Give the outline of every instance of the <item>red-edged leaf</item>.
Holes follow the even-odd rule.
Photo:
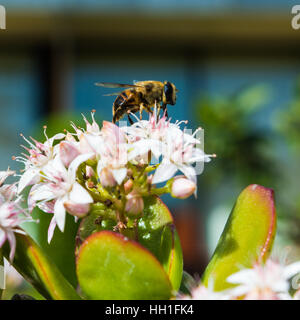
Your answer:
[[[172,287],[168,277],[158,260],[146,249],[135,241],[129,239],[118,233],[107,231],[100,231],[88,237],[80,248],[77,258],[77,274],[80,287],[84,295],[89,299],[101,299],[105,300],[110,299],[114,300],[145,299],[169,299],[171,296]]]
[[[80,297],[72,286],[64,277],[53,262],[46,256],[41,248],[28,236],[16,234],[16,241],[17,239],[15,258],[14,256],[13,265],[19,273],[41,293],[46,299],[63,300],[80,300]],[[4,250],[4,254],[7,259],[10,251],[9,245],[5,243]]]
[[[214,281],[214,286],[216,290],[222,290],[232,286],[226,280],[229,275],[237,271],[242,267],[250,268],[257,261],[264,261],[269,255],[275,235],[276,229],[276,214],[273,190],[257,185],[250,185],[240,194],[230,215],[212,258],[204,273],[203,282],[207,285],[211,277]]]

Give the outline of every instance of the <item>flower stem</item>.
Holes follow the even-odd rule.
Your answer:
[[[163,194],[168,193],[170,192],[170,188],[169,185],[165,185],[164,187],[159,188],[155,188],[151,189],[150,193],[151,195],[155,195],[159,196]],[[149,193],[148,191],[147,194],[144,195],[149,195]]]

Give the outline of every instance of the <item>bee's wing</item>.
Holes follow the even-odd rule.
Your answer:
[[[120,92],[116,92],[107,94],[102,95],[104,96],[117,96],[121,94],[122,92],[121,90]]]
[[[125,88],[136,87],[140,87],[142,86],[138,86],[134,84],[125,84],[115,83],[103,82],[99,82],[94,84],[97,86],[100,86],[110,88]]]

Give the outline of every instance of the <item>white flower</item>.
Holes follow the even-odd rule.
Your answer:
[[[128,150],[129,150],[128,157],[129,161],[143,164],[148,163],[148,152],[151,152],[158,161],[162,155],[163,158],[154,175],[152,182],[154,184],[166,181],[172,178],[179,169],[188,179],[196,183],[196,171],[193,165],[198,162],[209,162],[211,156],[207,155],[198,147],[201,143],[200,139],[196,138],[196,134],[200,129],[196,130],[193,135],[188,134],[179,126],[187,121],[177,121],[173,124],[164,116],[158,120],[154,111],[149,121],[143,120],[138,121],[129,127],[122,127],[121,130],[127,134],[129,143]]]
[[[99,149],[103,143],[102,135],[99,126],[96,122],[94,118],[94,112],[91,113],[92,119],[92,124],[91,122],[90,124],[83,114],[83,117],[86,124],[86,130],[77,128],[72,122],[72,126],[76,132],[76,135],[79,142],[77,142],[74,138],[74,142],[80,153],[84,154],[85,153],[93,153],[96,157],[96,154],[99,154]]]
[[[230,298],[229,292],[228,290],[220,291],[214,291],[214,285],[212,280],[208,282],[208,287],[207,287],[202,284],[200,284],[196,287],[191,290],[191,295],[185,295],[179,296],[180,301],[181,300],[229,300]]]
[[[288,297],[289,284],[288,280],[295,275],[300,272],[300,262],[296,262],[286,266],[272,260],[269,258],[265,264],[255,264],[253,268],[249,269],[245,269],[231,275],[227,278],[227,282],[239,285],[232,289],[232,295],[237,296],[235,297],[245,296],[245,299],[254,300],[271,300],[280,299],[283,297]]]
[[[164,139],[163,159],[161,163],[155,172],[152,182],[154,184],[162,182],[171,179],[175,175],[178,170],[182,172],[186,177],[188,179],[196,183],[196,177],[197,173],[195,167],[192,165],[197,162],[209,162],[211,156],[205,154],[197,145],[201,143],[201,141],[194,138],[195,132],[193,136],[185,133],[178,128],[173,126],[174,127],[170,127]]]
[[[164,116],[157,121],[156,112],[155,112],[150,116],[149,121],[145,120],[139,120],[131,126],[127,127],[122,127],[121,130],[127,133],[130,144],[130,151],[128,156],[129,160],[137,159],[137,157],[146,155],[150,150],[154,156],[158,159],[162,153],[162,144],[167,131],[170,126],[170,121],[167,121],[166,117]]]
[[[24,232],[19,228],[20,224],[26,221],[32,221],[27,214],[22,208],[20,204],[21,200],[21,196],[16,196],[17,192],[16,184],[8,185],[9,184],[3,185],[4,182],[7,177],[14,174],[14,172],[7,170],[6,172],[1,170],[0,175],[1,184],[0,191],[0,248],[2,247],[6,240],[8,240],[11,249],[9,258],[12,261],[14,257],[16,245],[16,241],[14,233],[20,233],[24,234]]]
[[[99,135],[100,133],[100,128],[96,121],[94,117],[95,111],[94,109],[91,113],[92,121],[92,123],[89,123],[89,122],[83,114],[82,115],[84,120],[86,124],[86,133],[94,135]]]
[[[83,116],[87,128],[79,128],[72,124],[75,133],[58,134],[50,139],[46,135],[46,141],[41,143],[33,139],[29,140],[25,139],[29,146],[24,148],[29,152],[15,159],[25,164],[25,170],[18,184],[18,193],[22,192],[26,186],[32,185],[28,200],[28,207],[31,211],[36,205],[45,212],[54,214],[48,230],[48,239],[50,243],[56,224],[62,232],[65,227],[65,218],[67,212],[77,218],[82,218],[89,212],[93,198],[105,203],[105,197],[110,201],[113,209],[117,208],[128,214],[139,214],[143,209],[143,197],[146,193],[155,194],[156,188],[150,185],[171,179],[179,170],[185,175],[184,179],[176,180],[173,184],[172,195],[183,199],[196,190],[196,170],[193,166],[197,161],[206,162],[211,158],[197,147],[202,142],[194,134],[190,135],[180,128],[181,122],[172,123],[164,116],[158,120],[155,113],[147,121],[141,120],[128,127],[119,127],[113,123],[104,120],[101,130],[95,119],[93,111],[91,123]],[[149,156],[151,152],[161,163],[157,166],[148,166]],[[170,191],[167,185],[165,189],[161,188],[158,193]],[[13,187],[6,187],[6,193],[11,194]],[[6,177],[0,175],[0,183]],[[147,175],[156,168],[155,174]],[[77,169],[82,164],[79,171],[77,177]],[[112,193],[110,197],[107,192]]]
[[[14,159],[25,164],[25,171],[21,177],[18,186],[18,192],[21,193],[26,186],[34,184],[40,182],[40,176],[39,174],[44,168],[55,156],[58,150],[58,146],[53,146],[55,140],[59,140],[64,139],[65,135],[61,133],[57,134],[49,139],[46,134],[44,131],[47,140],[43,143],[39,142],[32,138],[31,137],[32,142],[26,138],[22,135],[25,141],[29,144],[29,148],[24,146],[23,147],[27,150],[29,154],[25,154],[23,153],[21,157],[17,157]]]
[[[100,158],[98,162],[97,170],[98,176],[101,176],[101,171],[105,168],[111,171],[113,177],[119,185],[123,182],[127,174],[127,168],[126,166],[128,161],[127,152],[128,147],[126,141],[124,133],[120,130],[118,126],[110,122],[104,121],[102,131],[101,129],[102,136],[104,143],[100,145]]]
[[[88,191],[77,182],[76,177],[77,168],[78,168],[80,164],[88,160],[93,154],[83,154],[75,158],[71,163],[67,170],[58,156],[44,169],[44,182],[37,185],[32,189],[29,196],[31,202],[35,203],[35,201],[40,208],[45,210],[45,205],[49,204],[47,209],[50,213],[52,208],[54,215],[52,223],[49,229],[54,230],[56,223],[61,231],[64,231],[66,211],[65,204],[68,206],[72,205],[72,210],[74,210],[74,204],[88,204],[94,202]],[[48,239],[50,243],[53,233],[50,232]]]

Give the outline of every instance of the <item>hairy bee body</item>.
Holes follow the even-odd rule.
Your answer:
[[[124,91],[115,99],[115,100],[113,104],[112,115],[113,113],[113,123],[114,123],[120,120],[125,114],[129,112],[134,113],[138,112],[140,110],[140,106],[143,102],[143,95],[139,92],[138,92],[134,89],[128,89]]]
[[[152,109],[156,104],[158,107],[158,114],[161,108],[167,112],[166,108],[167,104],[175,105],[176,101],[176,94],[177,90],[174,84],[166,81],[165,82],[155,81],[139,81],[132,85],[121,84],[105,83],[98,83],[97,85],[108,87],[128,87],[128,89],[116,94],[117,96],[113,104],[113,110],[112,110],[114,123],[120,120],[123,116],[127,114],[130,122],[132,123],[132,119],[130,117],[130,113],[140,112],[140,119],[143,109],[152,114]]]

